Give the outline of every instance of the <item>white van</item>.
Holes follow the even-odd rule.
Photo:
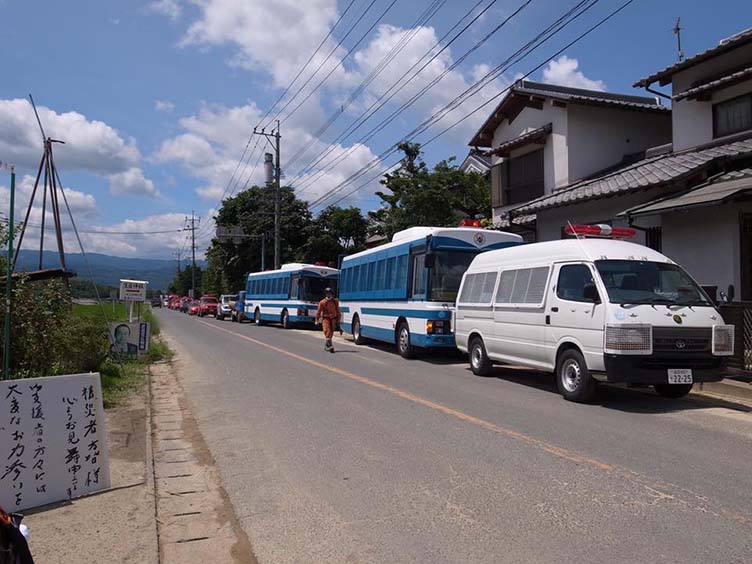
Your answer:
[[[675,398],[687,395],[695,382],[721,381],[725,373],[726,357],[733,354],[734,325],[726,325],[708,296],[684,270],[664,255],[640,245],[610,239],[570,239],[519,246],[480,254],[474,259],[464,276],[457,301],[455,325],[457,348],[467,353],[474,374],[487,375],[493,362],[527,366],[553,372],[561,395],[570,400],[586,401],[592,397],[597,381],[618,382],[653,386],[660,395]]]

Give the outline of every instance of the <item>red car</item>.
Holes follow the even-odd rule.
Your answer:
[[[198,315],[199,317],[203,317],[209,315],[216,317],[218,308],[218,301],[216,297],[212,296],[204,296],[200,299],[200,303]]]
[[[187,311],[188,315],[198,315],[200,310],[200,301],[198,300],[191,300],[193,301],[189,302]]]

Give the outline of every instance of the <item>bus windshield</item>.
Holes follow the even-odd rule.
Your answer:
[[[430,275],[430,295],[429,299],[433,301],[442,301],[455,302],[463,275],[477,254],[473,252],[459,251],[439,250],[435,252],[435,262]]]
[[[337,280],[315,277],[305,276],[301,278],[300,287],[299,299],[303,301],[317,302],[325,297],[325,289],[330,286],[336,296],[337,290]]]
[[[612,303],[627,304],[699,305],[708,306],[712,305],[703,290],[678,266],[673,264],[632,260],[596,260],[595,264],[608,293],[609,299]]]

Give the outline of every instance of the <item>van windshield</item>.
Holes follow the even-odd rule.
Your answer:
[[[610,302],[624,304],[642,304],[693,305],[708,306],[712,304],[705,293],[689,276],[681,267],[673,264],[645,261],[628,260],[597,260],[595,265],[607,290]]]
[[[435,252],[435,262],[430,274],[430,300],[435,301],[442,301],[455,302],[461,281],[464,274],[477,253],[472,252],[440,250]]]
[[[303,301],[317,302],[325,297],[325,290],[327,287],[331,287],[336,296],[337,291],[337,281],[332,279],[304,276],[300,282],[300,288],[299,299]]]

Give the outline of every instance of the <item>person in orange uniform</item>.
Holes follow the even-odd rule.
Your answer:
[[[336,327],[339,323],[341,316],[338,299],[334,298],[333,290],[329,287],[325,289],[325,298],[319,302],[315,322],[322,325],[325,338],[325,350],[334,353],[332,341],[333,334]]]

